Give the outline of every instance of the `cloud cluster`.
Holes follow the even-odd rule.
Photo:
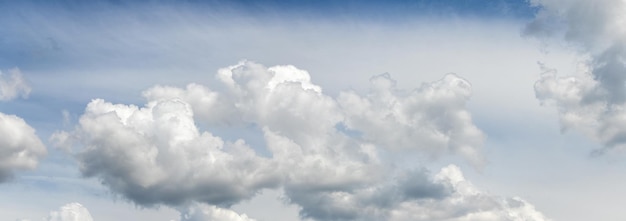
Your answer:
[[[9,71],[10,77],[3,76],[3,72],[0,72],[0,101],[7,101],[12,100],[20,96],[24,98],[28,96],[31,91],[30,85],[29,87],[23,78],[19,69],[15,68],[10,70]]]
[[[545,103],[550,103],[556,106],[559,112],[563,129],[575,128],[581,130],[605,144],[605,150],[614,149],[624,150],[626,146],[626,129],[623,125],[626,114],[626,41],[626,1],[620,0],[602,0],[598,1],[570,0],[533,0],[532,4],[542,7],[534,21],[526,27],[525,33],[529,35],[539,37],[543,39],[554,36],[561,37],[582,51],[590,59],[583,64],[579,74],[568,76],[557,76],[556,71],[545,68],[541,78],[535,85],[536,94],[538,99]]]
[[[8,115],[0,112],[0,183],[10,179],[13,175],[14,171],[18,170],[33,169],[37,166],[39,158],[43,157],[47,152],[44,145],[36,135],[35,130],[30,126],[20,117],[13,115]],[[0,72],[0,101],[7,101],[13,99],[20,94],[23,96],[29,95],[30,87],[25,84],[18,69],[10,69],[11,79],[5,79]]]
[[[465,105],[471,94],[471,85],[465,80],[453,74],[410,91],[397,89],[389,74],[371,78],[371,90],[366,96],[350,91],[341,93],[335,98],[324,94],[321,87],[312,83],[308,72],[289,65],[269,67],[246,61],[218,70],[217,79],[224,84],[225,91],[217,92],[199,84],[191,84],[185,88],[156,86],[143,92],[148,102],[143,106],[110,103],[100,99],[91,101],[73,131],[62,131],[55,134],[56,143],[75,147],[73,151],[84,175],[97,178],[114,191],[140,205],[166,204],[171,206],[192,205],[189,209],[181,210],[181,220],[251,220],[226,209],[231,205],[253,196],[265,188],[281,188],[285,191],[286,201],[300,206],[300,216],[320,220],[546,220],[532,205],[515,198],[502,198],[477,191],[462,176],[458,168],[452,165],[433,177],[424,169],[401,166],[395,163],[402,156],[439,156],[443,154],[459,154],[477,167],[484,163],[480,151],[485,136],[473,123]],[[256,127],[263,137],[265,144],[247,144],[243,139],[219,137],[198,127],[199,122],[213,128],[241,125]]]
[[[87,209],[78,203],[69,203],[69,204],[62,206],[59,210],[50,212],[50,215],[44,220],[49,221],[93,221],[91,215]]]

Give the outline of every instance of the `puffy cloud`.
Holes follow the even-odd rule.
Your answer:
[[[483,162],[480,150],[485,135],[473,124],[470,114],[465,108],[465,104],[471,95],[471,86],[469,82],[453,74],[446,75],[443,79],[429,83],[425,83],[419,88],[409,91],[401,90],[395,87],[395,81],[387,74],[376,76],[371,79],[371,92],[363,97],[354,92],[342,92],[336,100],[323,94],[320,87],[311,83],[307,72],[291,66],[280,66],[267,68],[251,63],[240,64],[219,70],[218,76],[231,90],[235,95],[235,104],[243,114],[244,118],[260,125],[264,125],[298,143],[307,139],[320,143],[320,138],[336,132],[336,126],[342,125],[363,135],[360,139],[351,138],[393,150],[402,150],[411,149],[437,156],[446,152],[462,155],[479,167]]]
[[[434,182],[442,184],[451,190],[448,196],[440,200],[411,201],[403,202],[396,208],[391,211],[390,220],[430,220],[479,221],[547,221],[549,219],[539,212],[535,210],[534,206],[517,197],[509,198],[501,197],[482,192],[474,187],[469,181],[465,180],[462,173],[458,167],[451,165],[442,169],[435,177]]]
[[[78,203],[70,203],[63,206],[57,211],[52,211],[49,216],[44,220],[48,221],[93,221],[91,215],[87,209]]]
[[[18,170],[33,169],[37,166],[39,158],[43,157],[47,152],[45,147],[35,133],[35,130],[31,127],[21,118],[14,115],[7,115],[0,112],[0,183],[12,177],[14,171]]]
[[[622,150],[626,150],[626,127],[623,126],[626,122],[626,105],[621,103],[611,103],[608,99],[596,96],[601,83],[595,81],[589,72],[572,76],[558,76],[555,70],[546,70],[542,75],[539,81],[536,82],[535,87],[536,96],[542,103],[556,106],[558,111],[561,125],[563,131],[570,129],[576,129],[591,137],[600,141],[606,148],[593,152],[597,154],[607,151]]]
[[[464,178],[458,167],[451,165],[444,168],[431,179],[426,171],[420,170],[404,172],[386,182],[344,190],[288,193],[291,202],[295,202],[302,207],[301,216],[318,220],[352,220],[433,221],[456,221],[467,220],[484,221],[488,220],[499,221],[545,221],[550,220],[535,209],[533,205],[517,197],[502,197],[480,191]]]
[[[393,162],[401,155],[412,154],[438,156],[444,153],[459,154],[477,166],[484,162],[479,151],[485,136],[472,122],[465,105],[471,94],[471,85],[466,80],[451,74],[411,91],[398,90],[388,74],[371,78],[372,88],[369,94],[363,96],[353,92],[343,92],[336,98],[324,94],[321,87],[312,83],[308,72],[289,65],[269,67],[245,61],[218,71],[217,77],[225,86],[225,91],[217,92],[195,83],[183,88],[156,86],[144,92],[147,102],[143,107],[111,103],[97,99],[88,104],[74,131],[60,131],[54,136],[60,144],[74,142],[78,148],[73,151],[84,175],[97,178],[114,191],[141,205],[165,204],[172,206],[193,205],[181,211],[181,220],[252,220],[227,209],[230,205],[251,197],[264,188],[284,189],[286,202],[298,205],[302,217],[318,220],[468,220],[486,218],[505,220],[547,220],[530,205],[518,199],[493,196],[474,189],[455,166],[448,167],[433,177],[426,169],[408,169]],[[196,127],[199,121],[211,125],[252,125],[261,131],[269,157],[260,156],[242,140],[231,142]]]
[[[239,214],[231,210],[208,205],[200,204],[195,204],[184,209],[181,213],[180,221],[256,221],[250,218],[245,214]]]
[[[195,116],[202,121],[210,123],[228,123],[231,119],[232,116],[230,112],[233,108],[229,102],[225,101],[223,96],[216,92],[212,91],[208,88],[202,85],[192,83],[183,89],[174,87],[157,85],[143,92],[143,95],[146,99],[151,101],[164,100],[176,98],[183,100],[190,105]]]
[[[598,128],[607,106],[607,101],[591,99],[590,95],[598,88],[598,82],[594,80],[590,74],[584,73],[572,76],[559,76],[556,70],[542,66],[543,72],[540,79],[534,85],[536,96],[543,104],[552,105],[556,106],[560,114],[560,119],[563,130],[577,127],[586,131],[592,135],[597,127]]]
[[[601,53],[612,47],[618,46],[625,41],[623,37],[626,34],[624,26],[626,22],[625,16],[623,12],[626,7],[626,2],[623,0],[600,0],[591,2],[583,0],[530,0],[531,4],[540,8],[539,12],[533,21],[527,25],[524,33],[531,36],[544,37],[557,36],[576,44],[592,53]]]
[[[346,114],[345,122],[348,128],[362,132],[365,140],[381,146],[399,149],[418,149],[436,155],[446,152],[462,155],[476,166],[481,166],[484,162],[480,151],[484,138],[483,133],[473,124],[470,114],[465,108],[465,104],[471,95],[471,86],[469,82],[453,74],[449,74],[437,81],[430,83],[424,83],[421,87],[411,91],[404,91],[396,88],[396,83],[387,73],[371,78],[371,91],[367,96],[362,97],[353,92],[342,93],[338,99],[342,109]]]
[[[149,205],[162,203],[172,205],[177,205],[192,200],[224,205],[229,205],[254,195],[260,189],[277,185],[278,179],[272,162],[258,156],[241,140],[229,143],[207,132],[200,132],[194,123],[192,108],[181,99],[173,99],[152,101],[142,108],[132,105],[114,104],[97,99],[89,103],[73,136],[78,138],[83,147],[76,155],[80,164],[80,169],[84,175],[99,177],[105,185],[140,204]]]
[[[23,78],[19,69],[15,68],[10,70],[9,71],[10,77],[3,76],[3,72],[0,72],[0,101],[8,101],[13,99],[19,96],[23,97],[27,97],[32,89],[28,86]]]
[[[531,3],[542,7],[536,19],[527,26],[525,33],[542,38],[549,36],[562,34],[563,39],[578,47],[583,53],[589,56],[589,60],[581,65],[581,72],[570,76],[557,76],[556,71],[542,67],[543,71],[541,78],[535,85],[536,96],[543,102],[555,105],[558,110],[563,129],[575,128],[582,131],[599,140],[609,149],[623,149],[626,142],[626,129],[623,125],[623,119],[626,114],[625,108],[626,98],[626,24],[626,1],[620,0],[602,0],[598,1],[570,0],[535,0]]]
[[[236,112],[244,122],[257,124],[261,128],[265,127],[283,134],[300,142],[317,142],[315,138],[333,131],[336,124],[342,120],[335,100],[323,94],[320,87],[311,83],[307,72],[291,66],[279,66],[268,68],[252,62],[240,62],[239,64],[218,70],[218,77],[228,88],[227,96],[233,101]]]
[[[218,76],[231,89],[230,93],[243,120],[258,125],[263,131],[267,147],[273,155],[273,159],[279,163],[281,171],[286,177],[288,184],[296,184],[310,185],[305,189],[328,189],[343,188],[347,185],[358,185],[370,182],[377,178],[376,174],[378,160],[371,145],[357,141],[338,130],[335,126],[342,121],[343,117],[338,105],[334,99],[322,93],[321,88],[311,83],[307,72],[291,66],[281,66],[266,68],[257,64],[244,62],[234,66],[220,70]]]
[[[419,88],[409,92],[398,90],[389,75],[377,76],[371,79],[372,85],[371,93],[364,98],[354,92],[342,92],[336,100],[322,93],[322,88],[311,83],[307,72],[291,66],[281,66],[266,68],[256,64],[246,62],[219,70],[218,76],[229,88],[236,106],[245,120],[262,126],[267,146],[273,154],[273,159],[279,162],[280,170],[286,177],[283,185],[290,202],[302,206],[301,215],[320,220],[363,220],[366,216],[374,219],[386,217],[388,209],[379,208],[380,204],[388,204],[407,197],[438,197],[446,192],[440,185],[431,183],[424,179],[414,185],[391,183],[385,183],[390,177],[385,174],[393,173],[393,168],[380,158],[380,154],[411,149],[418,153],[426,153],[437,156],[444,152],[460,154],[479,166],[483,161],[479,151],[483,140],[483,134],[472,122],[469,114],[464,106],[471,93],[471,87],[468,82],[454,75],[449,75],[438,81],[426,83]],[[351,135],[339,129],[337,125],[344,125],[346,130],[356,131],[363,136]],[[377,192],[376,187],[395,193],[392,198],[381,197],[388,193]],[[395,190],[399,184],[402,190]]]
[[[47,152],[45,147],[39,138],[35,135],[35,130],[20,117],[13,115],[8,115],[0,112],[0,182],[3,182],[11,178],[16,170],[34,169],[37,166],[39,158],[43,157]],[[6,101],[11,100],[19,96],[26,97],[30,92],[30,88],[23,79],[19,69],[15,68],[9,70],[10,78],[5,78],[0,71],[0,101]]]

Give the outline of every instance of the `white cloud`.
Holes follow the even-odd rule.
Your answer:
[[[363,134],[363,141],[377,145],[382,148],[394,150],[412,149],[431,154],[435,156],[448,152],[462,155],[476,165],[481,165],[483,161],[480,150],[485,136],[473,123],[465,105],[471,95],[471,86],[469,82],[452,74],[446,75],[443,79],[430,83],[424,83],[421,87],[411,91],[405,91],[395,87],[395,81],[388,75],[382,75],[371,78],[371,93],[363,97],[354,92],[342,92],[336,100],[322,93],[320,87],[311,83],[307,72],[291,66],[279,66],[266,69],[259,65],[248,62],[220,70],[218,76],[231,90],[234,95],[235,106],[241,111],[244,119],[267,127],[271,130],[278,132],[301,145],[307,139],[314,141],[331,133],[337,132],[335,127],[339,124],[344,124],[347,128]],[[286,80],[285,76],[292,76],[292,79]],[[283,82],[277,86],[276,82]]]
[[[17,170],[34,169],[37,165],[40,158],[44,156],[47,152],[45,147],[35,133],[35,129],[31,127],[21,118],[14,115],[7,115],[0,112],[0,182],[5,181],[12,177],[13,173]]]
[[[228,209],[220,208],[210,205],[199,204],[195,204],[188,207],[183,211],[181,213],[180,221],[255,221],[255,219],[251,219],[245,214],[239,214],[233,211]]]
[[[1,71],[0,74],[0,101],[7,101],[12,100],[19,96],[25,98],[30,94],[31,90],[30,86],[28,86],[23,78],[19,69],[15,68],[9,70],[10,77],[5,77]]]
[[[48,221],[93,221],[91,215],[87,209],[78,203],[70,203],[63,206],[57,211],[52,211],[49,216],[44,220]]]
[[[8,115],[0,112],[0,183],[11,178],[16,170],[34,169],[37,165],[40,158],[44,156],[47,152],[45,147],[35,133],[35,130],[20,117],[13,115]],[[19,69],[16,68],[9,70],[10,78],[5,78],[0,71],[0,101],[10,101],[18,96],[27,97],[31,90],[24,80]]]
[[[626,45],[626,14],[622,13],[626,10],[626,1],[618,0],[585,1],[581,0],[536,0],[531,2],[536,5],[541,6],[541,10],[535,20],[527,26],[525,33],[542,38],[553,35],[560,36],[580,49],[582,53],[589,56],[589,60],[581,64],[580,72],[570,76],[558,76],[555,71],[542,67],[543,71],[541,78],[535,85],[536,97],[544,103],[549,103],[557,107],[563,129],[575,128],[602,142],[606,150],[617,149],[626,150],[626,127],[622,127],[626,113]],[[554,33],[550,30],[561,30]]]
[[[183,89],[175,87],[165,86],[155,86],[143,92],[143,95],[147,100],[152,101],[165,100],[175,98],[181,99],[187,103],[189,103],[195,116],[201,120],[210,123],[228,123],[231,119],[230,112],[233,108],[230,106],[231,104],[224,100],[223,96],[216,92],[212,91],[208,88],[202,85],[192,83]]]
[[[475,188],[470,182],[466,180],[458,167],[451,165],[442,169],[435,177],[434,182],[442,184],[451,190],[448,196],[440,200],[432,200],[410,201],[403,202],[396,208],[392,209],[390,219],[397,221],[412,220],[417,221],[421,220],[464,221],[549,221],[546,217],[535,209],[532,205],[517,197],[509,198],[502,197],[483,192]]]
[[[79,121],[79,125],[74,135],[84,147],[77,154],[83,175],[99,177],[110,188],[140,204],[165,204],[176,205],[192,200],[217,204],[229,205],[254,195],[260,189],[277,185],[278,178],[273,169],[273,164],[267,159],[259,157],[241,140],[229,143],[207,132],[200,132],[195,126],[191,106],[179,99],[152,101],[142,108],[133,105],[113,104],[98,99],[92,101]]]
[[[378,145],[395,149],[415,149],[436,155],[447,152],[462,155],[476,166],[481,166],[485,163],[480,151],[485,135],[473,124],[470,113],[464,108],[471,95],[471,86],[469,82],[453,74],[449,74],[437,81],[430,83],[425,83],[415,90],[407,91],[396,88],[396,83],[387,73],[371,78],[371,91],[367,96],[362,97],[353,92],[341,93],[338,99],[341,106],[346,115],[345,122],[348,128],[362,132],[364,139]]]
[[[590,135],[595,136],[595,130],[602,124],[602,116],[605,112],[607,105],[606,101],[597,101],[590,98],[598,86],[598,82],[594,80],[588,72],[577,75],[569,76],[559,76],[556,70],[542,66],[543,72],[540,79],[536,83],[534,87],[537,98],[545,105],[553,105],[557,107],[559,112],[563,132],[570,128],[582,129]]]
[[[612,47],[617,46],[625,41],[623,37],[626,34],[624,24],[626,24],[625,16],[623,12],[626,6],[625,0],[600,0],[596,1],[576,0],[530,0],[531,4],[541,8],[534,21],[526,26],[525,33],[531,35],[541,37],[555,36],[560,37],[575,44],[594,54],[601,53]]]
[[[98,98],[89,103],[75,130],[58,132],[54,137],[76,142],[79,148],[74,151],[83,175],[100,179],[109,188],[136,203],[146,205],[162,204],[177,206],[203,201],[180,213],[183,220],[250,220],[247,216],[234,213],[228,207],[254,195],[264,188],[284,189],[286,201],[301,207],[300,216],[317,220],[468,220],[486,218],[505,220],[546,220],[532,205],[515,198],[503,198],[480,192],[467,183],[456,166],[448,167],[433,179],[425,169],[409,169],[395,165],[394,159],[401,155],[426,155],[437,157],[444,153],[459,154],[478,167],[484,162],[480,150],[485,135],[473,124],[465,105],[471,94],[471,86],[468,81],[452,74],[411,91],[398,90],[388,74],[373,77],[370,93],[363,96],[353,92],[341,92],[337,99],[324,94],[321,87],[312,83],[308,73],[293,66],[277,66],[268,68],[256,63],[245,61],[218,71],[218,79],[225,85],[226,91],[216,92],[197,84],[191,84],[184,89],[158,85],[144,92],[147,102],[143,107],[110,103]],[[261,131],[270,157],[261,157],[242,140],[230,142],[197,128],[199,121],[208,124],[234,124],[253,125]],[[423,217],[413,217],[417,210]]]
[[[385,182],[364,186],[354,186],[347,190],[303,191],[288,193],[292,202],[302,206],[301,215],[314,220],[365,220],[420,221],[460,221],[464,220],[485,221],[550,221],[531,204],[517,197],[503,197],[480,191],[465,179],[457,166],[451,165],[444,168],[432,178],[423,170],[405,172],[399,176],[391,177]]]

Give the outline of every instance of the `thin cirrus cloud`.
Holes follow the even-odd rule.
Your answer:
[[[551,104],[557,108],[563,130],[572,129],[579,130],[599,141],[606,147],[593,152],[598,153],[615,150],[622,151],[626,149],[626,127],[624,127],[626,112],[626,64],[623,60],[626,56],[626,17],[626,2],[622,0],[582,1],[574,0],[569,1],[557,0],[538,0],[531,3],[542,7],[538,15],[525,29],[524,33],[544,40],[548,40],[555,37],[564,39],[580,51],[587,59],[579,64],[577,71],[568,76],[559,76],[556,70],[549,67],[543,66],[543,73],[535,85],[536,96],[541,102]]]
[[[365,95],[347,91],[334,98],[325,94],[320,86],[312,83],[308,72],[289,65],[269,67],[247,61],[218,70],[217,76],[225,91],[215,91],[198,84],[191,84],[185,88],[155,86],[142,93],[147,100],[143,107],[110,103],[98,98],[89,103],[74,130],[57,132],[53,137],[56,143],[70,150],[78,161],[83,176],[96,178],[117,194],[143,206],[166,205],[181,209],[181,220],[251,220],[228,209],[232,205],[253,197],[264,189],[284,189],[286,202],[299,206],[301,218],[324,220],[548,220],[530,204],[518,198],[506,198],[480,192],[464,179],[458,167],[451,165],[432,177],[426,169],[399,166],[393,163],[398,156],[409,154],[437,157],[448,154],[459,155],[479,168],[483,163],[481,149],[484,135],[473,123],[465,105],[471,94],[469,82],[453,74],[411,90],[399,90],[389,75],[374,76],[371,80],[370,92]],[[243,140],[229,141],[196,127],[200,123],[211,125],[254,125],[262,133],[269,156],[258,155],[259,147],[252,147]],[[407,140],[389,138],[376,127],[404,134],[409,133],[418,138]]]

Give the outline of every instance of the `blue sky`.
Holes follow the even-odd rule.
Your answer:
[[[0,2],[0,140],[0,195],[0,218],[8,220],[249,220],[545,220],[622,220],[621,207],[626,192],[619,190],[626,184],[622,119],[626,116],[623,96],[626,67],[624,62],[623,0],[602,0],[592,7],[584,0],[537,0],[529,1],[468,0],[422,1],[40,1]],[[64,216],[73,212],[83,217],[75,218]],[[30,157],[18,157],[20,151]]]

